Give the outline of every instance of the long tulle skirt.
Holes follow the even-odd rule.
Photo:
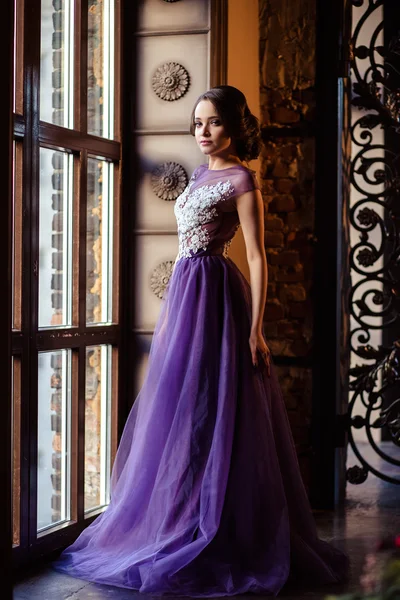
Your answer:
[[[319,538],[303,484],[284,403],[273,364],[270,377],[263,366],[254,369],[248,344],[251,318],[251,297],[248,283],[232,261],[221,256],[204,253],[193,258],[178,260],[166,291],[151,346],[146,377],[128,417],[113,466],[111,482],[111,503],[53,563],[55,569],[86,580],[128,588],[151,594],[209,597],[251,592],[276,596],[289,579],[308,581],[313,584],[339,582],[346,578],[348,559],[342,552]]]

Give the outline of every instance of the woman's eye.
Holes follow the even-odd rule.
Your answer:
[[[221,124],[219,120],[215,120],[211,121],[211,124],[216,125],[214,126],[219,126]],[[197,126],[201,126],[203,124],[200,122],[195,122],[194,126],[197,127]]]

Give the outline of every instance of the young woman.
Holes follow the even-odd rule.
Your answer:
[[[340,551],[319,538],[302,481],[282,395],[263,333],[263,317],[267,284],[267,268],[263,236],[263,202],[254,173],[244,164],[260,153],[259,123],[249,110],[244,94],[232,86],[218,86],[203,94],[195,104],[189,129],[208,161],[194,171],[186,188],[175,204],[180,249],[164,298],[152,342],[146,378],[127,420],[112,471],[110,505],[53,564],[56,569],[90,581],[135,589],[149,594],[205,597],[251,593],[277,595],[287,581],[333,583],[345,580],[349,559]],[[227,247],[240,223],[243,231],[250,272],[250,285],[227,255]]]

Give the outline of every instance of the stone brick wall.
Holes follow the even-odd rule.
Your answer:
[[[54,152],[52,158],[52,208],[53,212],[52,229],[52,264],[53,272],[51,280],[51,296],[52,308],[51,325],[55,327],[62,325],[63,317],[62,311],[63,299],[63,214],[64,204],[63,173],[63,155],[59,152]],[[52,516],[52,522],[58,522],[62,517],[62,508],[63,500],[61,492],[62,488],[62,415],[63,411],[62,400],[62,387],[65,383],[62,379],[62,353],[54,352],[51,357],[51,365],[53,372],[50,385],[52,390],[50,402],[51,420],[51,428],[53,432],[52,449],[52,472],[51,476],[53,492],[51,500]],[[55,125],[64,126],[63,78],[62,74],[63,56],[63,3],[59,0],[53,0],[53,20],[52,53],[53,70],[52,75],[52,120]]]
[[[101,411],[101,388],[102,380],[101,365],[101,346],[95,346],[87,350],[86,357],[86,387],[85,410],[85,471],[84,476],[85,510],[89,510],[100,505],[101,501],[100,476],[102,466],[100,457],[101,447],[101,432],[100,434],[102,416]]]
[[[60,520],[62,515],[62,505],[63,499],[61,494],[62,484],[61,480],[62,466],[62,387],[63,383],[62,378],[62,353],[54,352],[51,357],[51,366],[53,370],[53,374],[51,380],[51,387],[53,391],[51,397],[51,428],[53,432],[52,451],[52,465],[53,471],[51,476],[53,491],[51,500],[52,516],[52,521],[56,522]]]
[[[102,32],[104,11],[103,0],[88,0],[88,33],[89,37],[88,52],[88,132],[95,135],[103,136],[103,61],[104,43]]]
[[[261,185],[265,208],[265,240],[269,270],[269,281],[265,320],[266,335],[275,360],[299,457],[303,478],[307,487],[309,483],[310,434],[312,381],[309,359],[312,343],[312,301],[314,220],[314,144],[313,129],[315,65],[315,0],[260,0],[260,41],[261,123],[263,131],[264,147],[261,158]]]

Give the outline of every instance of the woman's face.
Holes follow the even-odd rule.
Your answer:
[[[214,156],[228,154],[232,151],[232,140],[228,135],[221,121],[213,104],[208,100],[201,100],[198,104],[195,110],[194,129],[195,127],[195,138],[203,154],[210,156]]]

